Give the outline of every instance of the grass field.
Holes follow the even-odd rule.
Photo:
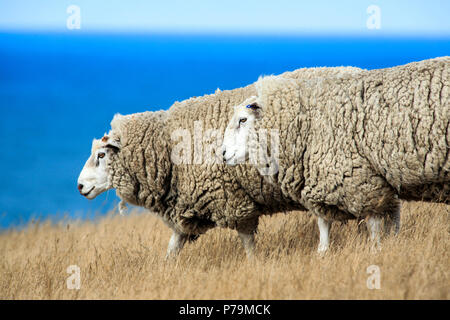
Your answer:
[[[356,222],[352,221],[346,224],[334,223],[331,232],[331,251],[322,257],[317,254],[318,232],[315,218],[304,212],[294,212],[261,218],[257,238],[256,258],[247,260],[236,232],[222,229],[211,230],[193,243],[188,244],[176,260],[165,261],[165,250],[171,234],[169,229],[154,215],[132,213],[124,217],[112,214],[95,222],[69,222],[53,225],[48,222],[30,225],[22,231],[7,231],[0,234],[0,299],[378,299],[450,299],[450,206],[412,202],[403,204],[401,234],[383,239],[381,252],[372,250],[366,232],[358,232]],[[80,269],[81,288],[77,290],[67,288],[67,267],[77,265]],[[366,282],[371,275],[366,271],[371,264],[379,267],[380,289],[369,289]]]

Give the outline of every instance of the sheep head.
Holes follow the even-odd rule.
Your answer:
[[[247,161],[249,157],[249,144],[255,139],[251,139],[253,136],[256,122],[261,116],[261,109],[258,103],[258,99],[256,96],[252,96],[240,104],[234,107],[234,113],[225,131],[222,148],[224,162],[230,165],[235,165]]]
[[[78,178],[78,189],[81,195],[89,199],[93,199],[102,193],[112,188],[112,184],[109,164],[112,161],[113,155],[117,153],[120,149],[120,142],[105,134],[101,139],[94,139],[92,143],[91,155],[86,162]]]
[[[261,77],[255,84],[257,95],[250,97],[234,108],[234,113],[225,131],[222,149],[224,162],[229,165],[234,165],[247,162],[252,165],[256,165],[261,175],[273,175],[277,173],[279,167],[280,135],[283,133],[279,131],[281,121],[288,122],[293,121],[296,114],[294,110],[298,109],[299,101],[299,96],[293,99],[289,99],[292,95],[299,87],[298,81],[275,76],[269,76],[265,77]],[[291,112],[285,112],[287,108]],[[287,118],[282,120],[283,117]]]

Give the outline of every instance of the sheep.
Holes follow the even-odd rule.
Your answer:
[[[191,164],[175,165],[171,159],[172,149],[170,132],[172,123],[169,116],[172,112],[160,112],[147,112],[123,116],[118,114],[112,119],[110,132],[101,139],[93,139],[91,155],[80,174],[78,181],[80,193],[88,199],[92,199],[107,190],[114,188],[118,196],[122,201],[148,209],[156,213],[173,231],[167,251],[167,257],[175,256],[183,247],[186,242],[194,240],[201,234],[216,226],[237,229],[249,256],[253,248],[253,233],[256,228],[258,213],[258,208],[255,202],[239,188],[224,165],[199,166]]]
[[[249,172],[248,178],[253,174],[253,180],[245,183],[245,188],[237,180],[234,168],[225,165],[215,153],[220,152],[221,138],[233,106],[245,98],[257,94],[254,85],[229,91],[218,91],[214,94],[175,103],[168,111],[146,112],[123,116],[118,114],[112,119],[110,132],[98,140],[93,140],[91,154],[80,174],[78,181],[78,188],[81,194],[90,200],[107,190],[114,188],[121,201],[120,212],[122,213],[125,202],[146,208],[156,213],[173,232],[167,251],[167,258],[178,254],[186,242],[195,240],[198,236],[215,227],[236,229],[244,246],[247,256],[252,257],[254,245],[254,236],[260,215],[295,209],[304,209],[301,205],[287,201],[283,198],[277,186],[261,180],[257,172]],[[284,74],[292,78],[310,78],[316,75],[334,75],[344,68],[317,68],[316,70],[302,69]],[[360,69],[349,68],[350,73]],[[217,138],[216,143],[208,143]]]
[[[329,246],[328,234],[332,220],[344,220],[352,218],[365,218],[372,240],[380,246],[381,217],[387,217],[395,224],[397,234],[400,224],[399,217],[400,199],[414,199],[450,203],[450,162],[449,153],[450,143],[449,118],[450,112],[449,93],[449,57],[442,57],[391,68],[357,73],[338,78],[313,79],[309,81],[300,81],[271,76],[260,78],[256,84],[257,95],[247,98],[237,106],[224,134],[223,159],[229,165],[244,163],[261,150],[266,154],[267,145],[261,142],[261,128],[270,128],[278,130],[280,142],[277,169],[270,177],[281,188],[284,197],[300,204],[318,216],[321,239],[318,251],[326,251]],[[267,161],[253,161],[254,166],[267,165]]]

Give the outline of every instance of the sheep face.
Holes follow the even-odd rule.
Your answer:
[[[112,188],[112,183],[110,178],[109,165],[113,154],[117,152],[119,149],[117,142],[113,142],[106,134],[102,139],[98,140],[94,139],[92,145],[91,155],[85,164],[78,178],[78,189],[81,195],[89,199],[93,199],[102,193]]]
[[[249,151],[248,144],[254,131],[256,122],[261,116],[261,109],[258,104],[258,100],[256,96],[252,96],[239,105],[234,107],[234,113],[225,131],[222,148],[223,154],[223,161],[229,165],[234,165],[245,162],[249,157]]]

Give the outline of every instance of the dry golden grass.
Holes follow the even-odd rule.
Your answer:
[[[315,219],[304,212],[295,212],[262,218],[257,237],[257,254],[254,260],[247,260],[236,232],[229,230],[215,229],[200,237],[198,241],[188,244],[176,260],[165,261],[165,251],[171,232],[157,218],[149,214],[131,214],[126,217],[111,215],[96,222],[88,222],[53,225],[46,223],[31,225],[22,231],[10,231],[0,234],[0,299],[257,299],[448,299],[450,290],[449,265],[449,230],[450,206],[426,203],[403,203],[401,234],[384,239],[381,252],[371,252],[366,233],[357,233],[356,221],[345,225],[335,224],[331,231],[332,249],[323,257],[317,256],[318,234]],[[81,290],[67,290],[66,281],[69,276],[66,272],[68,265],[78,265],[81,270]],[[379,266],[381,273],[381,290],[368,290],[366,283],[368,276],[366,268],[371,265]]]

